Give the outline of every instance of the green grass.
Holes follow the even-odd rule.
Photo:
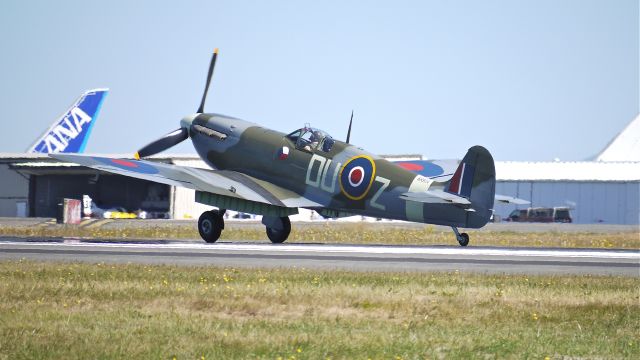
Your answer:
[[[370,244],[413,245],[453,245],[457,243],[451,230],[443,231],[431,225],[412,225],[380,223],[340,223],[330,222],[312,224],[296,223],[287,242]],[[498,231],[469,231],[471,238],[470,246],[515,246],[538,247],[640,249],[640,232],[634,231],[603,233],[575,232],[520,232]],[[172,222],[164,224],[155,222],[153,226],[145,226],[144,222],[116,222],[97,228],[61,225],[10,227],[0,227],[0,235],[33,237],[64,236],[97,238],[136,239],[200,239],[195,222],[179,223]],[[263,226],[258,224],[243,224],[228,222],[220,240],[243,240],[268,242]]]
[[[640,279],[623,277],[488,275],[457,273],[372,273],[294,269],[276,269],[272,270],[130,265],[34,263],[35,262],[0,262],[0,358],[137,358],[220,359],[224,358],[313,359],[536,358],[640,358]]]

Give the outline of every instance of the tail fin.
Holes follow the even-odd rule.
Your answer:
[[[95,121],[99,114],[104,99],[108,93],[108,89],[95,89],[89,90],[82,94],[70,108],[56,121],[44,133],[41,137],[37,139],[27,152],[46,153],[79,153],[83,152]]]
[[[450,181],[447,187],[447,192],[464,197],[468,199],[470,198],[475,172],[475,166],[463,160],[459,165],[456,171]]]
[[[489,220],[492,214],[495,195],[495,188],[496,178],[494,160],[488,150],[481,146],[475,146],[470,148],[457,169],[454,175],[444,189],[448,192],[466,198],[471,202],[470,209],[467,213],[466,223],[463,227],[478,228],[484,226]]]

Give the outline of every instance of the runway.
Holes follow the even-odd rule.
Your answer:
[[[51,238],[40,239],[7,237],[0,237],[0,260],[25,259],[44,261],[72,261],[118,263],[166,264],[198,266],[310,268],[367,271],[457,271],[489,273],[538,274],[575,274],[616,275],[640,277],[640,251],[632,250],[522,248],[429,246],[396,246],[364,245],[308,244],[295,243],[274,245],[269,243],[243,242],[222,242],[207,244],[200,241],[169,241],[135,240],[119,241],[95,239],[90,240]]]

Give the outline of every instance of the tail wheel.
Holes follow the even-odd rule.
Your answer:
[[[469,235],[466,233],[461,233],[459,232],[457,227],[456,226],[452,226],[452,230],[453,230],[457,240],[459,243],[459,245],[464,247],[468,245],[469,241]]]
[[[224,227],[224,221],[220,212],[213,210],[202,213],[198,221],[198,227],[199,233],[203,240],[208,243],[214,243],[220,238],[221,232]]]
[[[461,233],[457,240],[458,240],[460,246],[464,247],[468,245],[469,241],[469,235],[466,233]]]
[[[288,237],[290,233],[291,229],[291,225],[290,221],[288,217],[282,217],[278,219],[282,222],[279,224],[280,230],[272,227],[266,227],[266,232],[268,237],[272,243],[283,243]]]

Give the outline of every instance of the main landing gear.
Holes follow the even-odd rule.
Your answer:
[[[288,217],[273,217],[263,216],[262,222],[266,227],[266,232],[268,237],[272,243],[283,243],[288,237],[290,233],[291,229],[291,225],[290,221]]]
[[[457,228],[458,227],[452,226],[452,228],[460,245],[464,247],[468,245],[469,241],[469,235],[466,233],[459,233],[459,232]]]
[[[216,242],[219,238],[224,227],[224,221],[223,217],[225,210],[213,210],[202,213],[198,221],[198,228],[200,236],[208,243],[212,243]]]
[[[223,217],[226,210],[222,209],[220,210],[213,210],[202,213],[198,221],[198,230],[201,237],[208,243],[213,243],[218,240],[224,227],[224,221]],[[291,231],[291,224],[288,217],[273,217],[263,216],[262,222],[266,227],[266,234],[272,243],[283,243],[288,237]]]

